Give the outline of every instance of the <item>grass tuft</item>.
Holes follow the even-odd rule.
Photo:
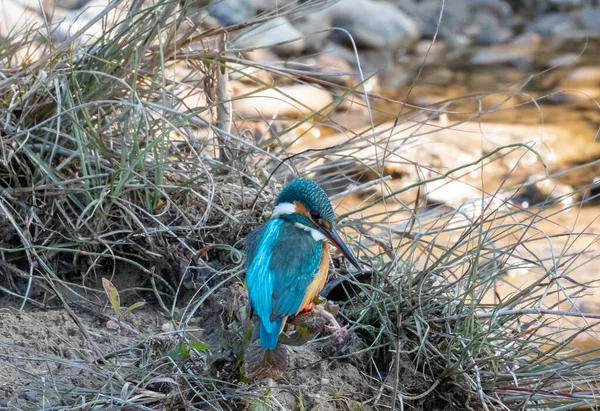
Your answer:
[[[596,258],[595,235],[584,229],[554,222],[557,215],[585,212],[587,186],[562,193],[535,208],[515,207],[514,194],[536,183],[512,184],[509,176],[489,182],[484,175],[491,169],[516,170],[521,163],[540,171],[545,182],[562,174],[544,164],[544,145],[488,130],[482,119],[505,109],[510,99],[522,98],[527,79],[513,92],[500,91],[503,101],[484,112],[479,103],[489,95],[471,95],[423,108],[363,93],[367,80],[357,59],[357,82],[329,81],[297,65],[256,63],[226,42],[229,37],[274,17],[272,13],[235,27],[216,27],[201,7],[191,18],[191,5],[162,0],[151,4],[135,0],[112,2],[104,12],[66,40],[54,41],[40,28],[2,40],[0,54],[0,286],[7,302],[0,314],[15,341],[0,337],[0,372],[14,375],[9,396],[13,408],[66,409],[257,409],[316,406],[315,386],[331,395],[324,406],[339,409],[454,409],[491,410],[596,408],[600,362],[596,347],[581,352],[572,343],[584,335],[596,338],[598,314],[586,312],[579,299],[596,284],[573,280],[572,272]],[[240,242],[249,231],[267,219],[274,198],[284,182],[296,176],[310,176],[327,189],[335,203],[346,238],[369,270],[357,276],[336,255],[328,290],[353,338],[336,352],[323,338],[295,350],[286,381],[248,382],[242,368],[247,299],[244,287]],[[269,90],[269,98],[295,107],[288,116],[239,113],[233,105]],[[332,94],[323,108],[308,107],[281,85],[305,85]],[[436,205],[434,192],[464,184],[477,192],[469,201]],[[346,112],[348,103],[368,112],[368,123],[351,131],[336,121],[335,115]],[[460,151],[451,143],[457,134],[480,152],[449,167],[445,159]],[[302,14],[327,3],[309,1],[285,12]],[[29,323],[36,323],[33,337],[15,340]],[[37,51],[35,59],[11,57],[26,48]],[[391,116],[378,106],[383,100],[400,109]],[[528,278],[517,285],[509,275],[525,270]],[[86,27],[102,27],[95,39],[87,40]],[[104,293],[102,279],[112,287]]]

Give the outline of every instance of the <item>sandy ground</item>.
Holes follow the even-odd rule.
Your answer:
[[[175,345],[173,335],[162,331],[166,318],[157,305],[151,303],[128,314],[121,333],[106,324],[114,317],[110,305],[92,311],[72,302],[73,310],[88,332],[96,347],[86,338],[66,311],[60,308],[44,309],[27,307],[22,313],[11,298],[2,298],[0,306],[0,408],[9,410],[34,409],[75,403],[69,392],[87,393],[86,401],[106,399],[100,393],[112,392],[117,397],[124,397],[123,384],[111,377],[111,367],[102,367],[98,350],[106,357],[118,358],[124,370],[130,365],[139,363],[149,353],[148,345],[160,343],[167,347]],[[302,405],[307,409],[321,410],[342,409],[371,409],[364,401],[372,396],[373,390],[367,377],[348,361],[330,359],[331,355],[341,355],[325,338],[325,342],[313,342],[301,347],[289,347],[289,372],[283,380],[266,380],[256,387],[257,393],[268,391],[272,394],[273,406],[285,409],[299,409]],[[232,359],[231,347],[236,344],[242,328],[238,320],[245,308],[246,300],[240,284],[234,284],[214,293],[201,308],[196,322],[199,326],[198,339],[210,346],[213,366],[207,369],[209,374],[237,384],[235,375],[239,375],[239,363]],[[247,409],[251,401],[229,403],[236,409]],[[180,404],[172,408],[158,400],[155,404],[161,409],[179,409]],[[126,371],[120,371],[121,376],[128,376]]]

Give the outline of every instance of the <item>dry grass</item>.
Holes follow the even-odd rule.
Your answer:
[[[94,44],[81,46],[76,37],[57,45],[41,44],[43,57],[0,72],[0,253],[0,284],[10,306],[21,311],[62,307],[77,326],[71,351],[50,355],[45,343],[25,347],[0,341],[0,365],[20,375],[30,391],[45,393],[36,406],[48,409],[226,409],[283,407],[281,392],[293,392],[300,407],[311,384],[296,371],[279,386],[245,381],[241,371],[245,300],[240,239],[264,219],[282,182],[294,175],[310,176],[336,194],[347,189],[362,196],[362,201],[341,214],[339,223],[362,260],[373,269],[367,274],[338,284],[334,291],[353,338],[346,348],[333,354],[325,341],[311,343],[303,355],[316,355],[316,362],[354,370],[363,383],[361,392],[336,390],[328,404],[338,409],[558,409],[595,408],[600,366],[596,349],[583,355],[568,348],[574,337],[593,330],[599,315],[581,312],[576,301],[589,287],[569,278],[572,271],[595,258],[594,237],[587,233],[549,234],[536,227],[554,214],[582,206],[578,201],[563,209],[547,204],[533,211],[510,207],[506,200],[516,191],[505,184],[473,201],[454,207],[428,207],[422,199],[428,185],[436,181],[451,182],[499,163],[529,155],[542,164],[530,143],[488,142],[481,157],[451,169],[420,163],[414,156],[437,131],[459,129],[464,123],[436,124],[441,114],[458,111],[464,102],[421,109],[402,107],[396,123],[373,124],[336,143],[316,142],[306,151],[300,142],[317,125],[337,126],[325,114],[344,99],[362,96],[361,84],[351,88],[320,81],[336,94],[334,102],[302,120],[240,119],[227,102],[226,71],[261,69],[284,82],[302,83],[313,73],[251,63],[222,46],[224,30],[186,19],[186,8],[166,1],[150,6],[134,1]],[[112,278],[128,302],[143,298],[149,302],[154,316],[171,325],[161,333],[139,331],[143,321],[134,315],[117,331],[105,329],[107,300],[99,284],[102,277]],[[525,267],[538,276],[526,286],[501,296],[495,290],[507,284],[505,272]],[[13,51],[31,43],[27,36],[2,43],[0,61],[7,61]],[[539,244],[565,240],[563,249],[549,258],[536,250]],[[388,178],[398,170],[413,170],[402,178],[415,182],[398,188]],[[263,88],[274,88],[246,70],[246,79]],[[333,279],[349,274],[336,258]],[[581,240],[590,242],[584,251],[571,251],[572,244]],[[319,4],[309,2],[297,7],[301,13]],[[483,118],[485,111],[466,112],[473,119]],[[33,372],[36,363],[45,363],[46,372]],[[90,327],[88,319],[101,319],[101,326]],[[57,374],[79,377],[62,381]]]

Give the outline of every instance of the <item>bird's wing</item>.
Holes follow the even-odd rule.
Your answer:
[[[304,230],[287,221],[281,227],[280,241],[276,243],[273,249],[270,264],[270,270],[274,275],[274,288],[272,302],[272,318],[280,318],[295,314],[299,310],[310,285],[313,281],[321,263],[322,249],[322,243],[315,241],[310,232]]]
[[[245,242],[246,262],[247,269],[246,274],[246,282],[249,294],[249,298],[253,308],[261,319],[264,327],[269,333],[274,331],[275,323],[270,321],[272,309],[272,298],[274,286],[274,274],[270,268],[271,255],[280,233],[283,221],[279,219],[273,219],[251,232],[247,237]]]
[[[322,243],[315,241],[310,233],[297,227],[294,223],[278,219],[273,219],[250,234],[246,240],[245,250],[247,255],[247,271],[246,278],[251,304],[269,333],[276,320],[294,314],[299,310],[309,286],[313,281],[321,263],[322,249]]]

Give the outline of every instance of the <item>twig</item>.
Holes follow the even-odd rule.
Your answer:
[[[516,309],[509,309],[490,312],[485,312],[472,314],[463,314],[437,318],[432,321],[457,320],[464,320],[468,318],[483,319],[504,316],[529,315],[534,314],[540,314],[564,316],[583,318],[600,319],[600,314],[576,312],[546,309],[538,307],[530,307],[532,308]]]
[[[434,382],[429,389],[428,389],[424,392],[420,394],[412,396],[413,395],[407,395],[400,392],[397,393],[402,397],[403,400],[411,401],[415,401],[423,398],[430,394],[439,384],[440,380],[438,379],[434,381]]]
[[[215,78],[216,84],[214,85],[215,97],[217,123],[218,129],[216,133],[219,138],[219,159],[222,163],[226,163],[232,159],[232,152],[227,137],[230,132],[231,126],[231,121],[228,106],[231,100],[228,90],[228,74],[226,66],[217,64]],[[226,42],[226,33],[222,33],[216,37],[216,46],[220,53],[225,50]],[[223,130],[228,133],[223,133],[218,130]]]
[[[368,182],[351,188],[342,192],[329,197],[330,201],[338,199],[355,192],[363,190],[375,185],[385,182],[392,179],[392,175],[388,175],[381,178],[374,180]]]

